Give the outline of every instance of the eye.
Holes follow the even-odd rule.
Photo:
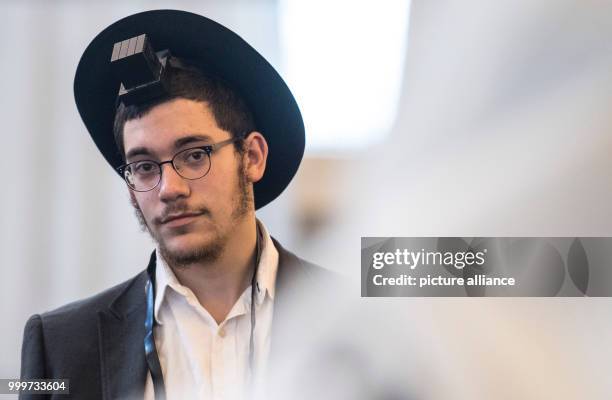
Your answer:
[[[134,174],[143,175],[148,175],[156,173],[158,169],[156,164],[154,162],[150,161],[138,161],[140,162],[136,162],[132,165],[132,169],[134,173]]]
[[[201,149],[192,149],[185,151],[185,152],[181,158],[182,158],[183,162],[190,164],[197,164],[202,162],[206,159],[207,155],[205,151]]]

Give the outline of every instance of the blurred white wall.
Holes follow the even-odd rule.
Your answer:
[[[521,1],[512,2],[456,1],[418,2],[413,5],[411,33],[399,115],[389,141],[368,153],[378,162],[368,164],[368,172],[381,190],[371,190],[363,206],[372,210],[384,206],[385,212],[372,214],[366,226],[379,234],[486,235],[609,235],[612,231],[612,159],[609,155],[612,147],[610,103],[612,95],[612,41],[612,3],[596,1]]]
[[[344,201],[346,211],[337,223],[339,233],[329,233],[339,241],[357,232],[363,236],[609,236],[612,231],[612,118],[609,110],[612,98],[612,2],[550,0],[501,2],[448,0],[444,1],[416,1],[412,4],[407,57],[399,115],[388,141],[364,152]],[[538,399],[609,398],[612,387],[606,371],[612,355],[611,299],[551,299],[361,299],[378,313],[387,315],[386,321],[399,336],[405,331],[418,349],[412,360],[432,374],[424,381],[416,379],[427,398]],[[345,254],[351,266],[359,263],[357,252],[337,252],[338,258]],[[400,316],[390,313],[401,308]],[[398,372],[405,379],[411,375]]]

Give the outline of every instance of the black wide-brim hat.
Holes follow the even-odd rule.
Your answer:
[[[111,70],[111,57],[115,43],[141,35],[145,33],[157,51],[168,49],[173,56],[190,60],[207,72],[222,79],[244,99],[253,114],[257,129],[265,136],[269,149],[266,168],[263,178],[254,184],[255,208],[259,209],[278,197],[288,185],[297,171],[304,152],[305,138],[303,121],[297,104],[287,85],[271,65],[254,49],[238,35],[221,25],[203,16],[179,10],[154,10],[131,15],[112,24],[95,37],[85,50],[77,67],[74,84],[74,94],[78,110],[95,144],[111,166],[117,169],[124,161],[114,142],[113,127],[120,81]]]

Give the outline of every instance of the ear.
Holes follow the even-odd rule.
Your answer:
[[[244,156],[245,168],[247,177],[250,182],[254,183],[258,181],[263,177],[265,170],[268,152],[268,145],[263,135],[259,132],[253,131],[245,138],[244,143],[245,152]]]

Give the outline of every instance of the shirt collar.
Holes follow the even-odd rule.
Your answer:
[[[262,222],[257,219],[256,222],[259,229],[261,244],[261,250],[256,279],[256,289],[255,300],[258,306],[264,302],[267,294],[273,301],[275,293],[275,284],[278,265],[279,254],[266,228]],[[165,299],[167,290],[169,287],[173,289],[178,293],[185,296],[187,288],[179,282],[171,268],[167,264],[160,253],[159,248],[156,248],[156,266],[155,277],[156,281],[154,311],[155,318],[158,324],[162,324],[159,317],[159,311]],[[250,303],[250,294],[247,299]]]

